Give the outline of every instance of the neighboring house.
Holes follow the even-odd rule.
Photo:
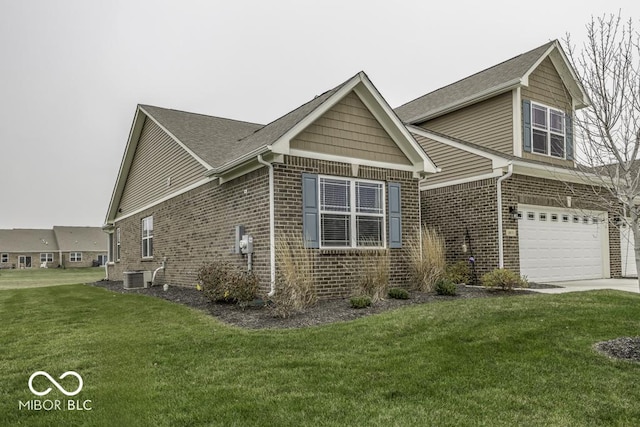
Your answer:
[[[263,291],[270,291],[276,277],[275,240],[281,232],[289,231],[305,237],[306,244],[313,252],[317,291],[322,298],[349,295],[358,279],[358,266],[365,251],[375,248],[387,249],[391,259],[390,282],[399,285],[406,284],[408,268],[403,246],[420,224],[419,199],[419,181],[437,169],[364,73],[359,74],[267,125],[263,125],[143,105],[137,108],[103,228],[110,236],[108,272],[110,279],[123,280],[124,273],[135,270],[154,271],[163,266],[159,279],[164,283],[194,286],[199,267],[215,260],[226,260],[248,268],[248,257],[238,251],[241,234],[253,236],[252,268],[259,277]]]
[[[602,198],[575,168],[572,118],[576,110],[588,106],[589,101],[559,43],[553,41],[400,106],[395,111],[442,171],[421,183],[422,219],[428,225],[436,228],[445,236],[448,261],[465,260],[473,255],[479,275],[497,267],[504,267],[526,275],[531,281],[552,281],[611,277],[636,273],[623,267],[633,264],[633,251],[627,252],[611,214],[601,203]]]
[[[54,226],[53,229],[8,229],[0,230],[0,268],[9,268],[70,267],[89,267],[95,264],[103,265],[107,259],[107,241],[100,227],[78,227]]]

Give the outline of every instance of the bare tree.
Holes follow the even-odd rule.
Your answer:
[[[587,39],[578,51],[568,35],[564,42],[568,56],[584,89],[591,101],[591,106],[578,111],[574,119],[577,163],[582,171],[589,175],[594,187],[609,211],[615,213],[619,226],[622,222],[629,227],[635,240],[634,248],[636,267],[640,273],[640,161],[638,157],[640,150],[640,52],[639,35],[631,19],[624,21],[619,13],[593,19],[586,25]]]

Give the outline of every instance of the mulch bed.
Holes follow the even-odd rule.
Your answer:
[[[457,285],[457,296],[441,296],[434,293],[411,292],[408,300],[385,299],[376,303],[370,307],[362,309],[354,309],[350,307],[348,299],[341,299],[321,301],[303,313],[299,313],[285,319],[278,317],[267,307],[249,307],[243,310],[233,304],[212,303],[196,288],[172,286],[165,292],[161,286],[141,289],[124,289],[122,281],[100,281],[89,285],[107,289],[113,292],[125,294],[140,294],[152,296],[188,306],[205,312],[230,325],[250,329],[281,328],[299,328],[351,320],[409,305],[449,301],[453,299],[478,298],[526,295],[534,292],[525,290],[509,292],[490,290],[483,288]],[[622,337],[610,341],[595,343],[594,349],[608,357],[636,362],[640,362],[640,337]],[[544,285],[529,284],[533,287],[548,287]]]

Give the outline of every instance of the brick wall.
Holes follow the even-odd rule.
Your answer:
[[[430,227],[436,228],[445,239],[447,262],[452,262],[469,259],[470,252],[463,253],[462,248],[463,243],[470,244],[465,235],[468,228],[472,248],[475,258],[478,277],[498,266],[497,206],[496,179],[488,179],[453,186],[423,191],[421,197],[423,223]],[[520,268],[519,258],[518,225],[509,213],[509,207],[521,204],[561,207],[566,207],[567,196],[571,196],[571,207],[576,209],[595,210],[604,210],[601,196],[596,196],[590,186],[515,174],[502,183],[504,263],[505,268],[518,272]],[[619,277],[621,273],[620,248],[620,232],[610,221],[609,230],[610,269],[612,277]],[[506,236],[507,230],[515,230],[515,235]],[[610,219],[615,215],[609,211]]]
[[[121,227],[121,259],[108,267],[111,280],[122,280],[122,271],[145,270],[153,271],[160,266],[163,258],[167,258],[166,271],[157,273],[155,284],[165,283],[195,287],[198,268],[212,260],[224,259],[246,269],[248,257],[232,253],[235,246],[235,225],[244,225],[245,232],[254,236],[254,248],[253,267],[260,280],[263,290],[267,289],[270,281],[269,264],[269,219],[268,169],[262,168],[234,180],[218,185],[217,181],[199,187],[116,223],[115,227]],[[153,259],[143,261],[141,251],[142,218],[153,215]]]
[[[428,227],[436,229],[445,241],[446,257],[448,263],[468,260],[470,256],[474,256],[478,279],[483,274],[498,267],[497,214],[496,178],[494,178],[424,191],[421,193],[422,221]],[[466,245],[467,252],[463,252],[463,245]]]
[[[285,162],[274,166],[276,232],[291,231],[302,233],[302,173],[330,175],[341,177],[367,179],[388,182],[399,182],[401,186],[402,224],[402,234],[403,244],[411,237],[412,231],[419,225],[418,180],[413,178],[410,172],[360,166],[355,177],[350,164],[331,162],[304,158],[285,156]],[[348,296],[354,291],[360,276],[359,272],[365,260],[364,250],[357,249],[314,249],[314,272],[319,298],[334,298]],[[390,285],[395,286],[407,286],[408,266],[404,248],[388,250],[390,254]],[[387,188],[385,184],[385,206],[388,200]],[[386,223],[387,242],[388,240],[388,217]]]

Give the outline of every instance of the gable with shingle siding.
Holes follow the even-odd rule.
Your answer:
[[[322,116],[315,121],[291,141],[291,148],[305,151],[384,162],[407,165],[411,163],[374,116],[356,94],[351,92]]]
[[[521,95],[523,99],[527,99],[539,102],[552,107],[558,108],[564,111],[572,111],[572,102],[571,97],[558,72],[551,61],[547,56],[540,64],[529,76],[529,85],[522,87]]]
[[[206,168],[192,156],[150,119],[146,119],[141,134],[122,195],[119,206],[121,215],[126,215],[151,203],[196,183],[204,178]]]

